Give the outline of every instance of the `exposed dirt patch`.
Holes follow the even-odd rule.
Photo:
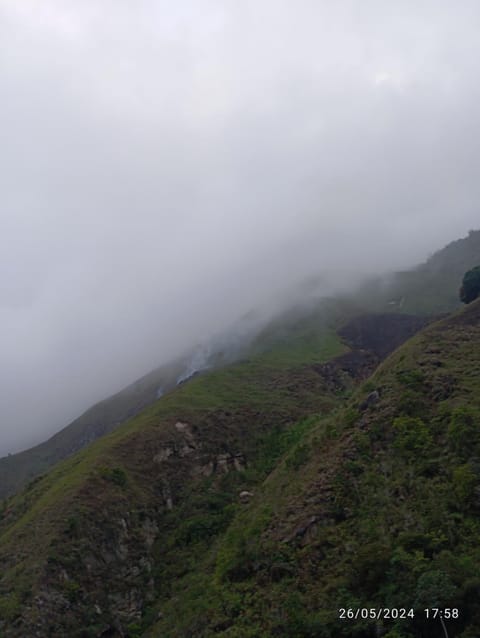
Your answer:
[[[324,364],[316,364],[311,367],[324,379],[325,384],[329,391],[340,391],[351,387],[353,382],[357,382],[367,378],[371,374],[378,364],[380,360],[378,356],[373,353],[366,350],[354,350],[339,356]]]
[[[325,363],[311,366],[313,370],[323,378],[326,389],[331,392],[341,391],[352,387],[352,384],[364,380],[370,376],[381,361],[403,343],[437,318],[431,317],[423,317],[399,314],[373,314],[357,316],[337,331],[339,335],[353,350],[336,357]]]
[[[377,356],[380,360],[385,358],[403,343],[432,322],[437,320],[441,317],[427,317],[402,314],[369,314],[356,317],[340,328],[337,332],[352,349],[368,350]]]

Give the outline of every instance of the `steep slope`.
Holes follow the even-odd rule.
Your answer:
[[[202,367],[198,360],[206,357],[200,348],[180,359],[151,372],[116,394],[95,405],[48,440],[30,449],[0,459],[0,499],[12,494],[55,464],[83,448],[93,441],[108,433],[152,404],[162,395],[174,389],[177,385],[195,374],[196,367]],[[247,355],[256,356],[262,354],[262,361],[272,367],[283,367],[317,360],[319,350],[327,352],[330,347],[335,351],[336,338],[330,336],[329,325],[344,318],[351,310],[332,309],[329,303],[325,309],[322,303],[319,307],[298,309],[280,317],[261,333],[249,348],[243,346],[238,337],[219,344],[209,353],[208,368],[221,368],[231,361]]]
[[[366,638],[382,635],[391,638],[477,637],[480,631],[480,300],[459,313],[430,326],[387,359],[340,411],[317,421],[269,475],[250,502],[236,516],[213,550],[199,561],[194,570],[183,569],[157,603],[158,621],[145,636],[274,636],[317,637],[346,636]],[[441,620],[432,609],[448,609]]]
[[[179,361],[162,367],[149,373],[118,393],[93,406],[73,422],[46,441],[30,449],[0,459],[0,499],[13,493],[20,487],[59,461],[64,459],[115,428],[120,424],[139,413],[158,398],[159,389],[168,390],[175,386],[176,379],[184,367],[183,362]]]
[[[231,515],[228,508],[237,498],[237,490],[216,488],[213,497],[205,494],[209,483],[216,484],[238,474],[225,471],[249,465],[250,478],[237,479],[247,488],[263,470],[250,464],[250,458],[274,444],[281,453],[282,443],[268,439],[268,432],[282,430],[308,414],[329,411],[334,403],[327,381],[310,366],[287,367],[284,351],[281,365],[272,362],[269,354],[196,378],[169,393],[139,417],[58,466],[50,473],[32,482],[24,492],[4,502],[0,527],[0,631],[7,636],[33,635],[47,636],[100,635],[104,629],[122,635],[127,625],[138,617],[154,592],[156,578],[152,570],[162,567],[156,564],[152,544],[171,511],[175,519],[169,538],[182,522],[190,521],[198,508],[204,516],[205,537],[216,533],[228,524]],[[319,363],[346,349],[333,334],[323,332],[311,357]],[[336,393],[348,380],[346,374],[340,373]],[[295,358],[301,343],[292,345],[291,357]],[[265,464],[274,462],[274,458],[265,458]]]
[[[362,288],[357,300],[365,309],[385,312],[389,310],[396,312],[430,315],[450,312],[460,307],[459,290],[464,273],[480,263],[480,230],[472,231],[465,237],[452,242],[429,257],[426,262],[407,271],[395,273],[387,277],[375,279]]]
[[[4,503],[0,525],[0,628],[5,636],[31,635],[46,636],[136,636],[155,621],[154,602],[165,597],[184,575],[194,578],[201,562],[243,508],[286,451],[291,450],[316,423],[320,415],[328,414],[348,397],[356,382],[366,378],[380,361],[378,355],[365,349],[349,351],[323,326],[316,342],[309,341],[307,362],[301,363],[306,347],[300,333],[287,349],[284,343],[246,361],[195,378],[170,393],[137,418],[62,464],[29,486],[27,490]],[[405,320],[405,338],[411,333],[411,318]],[[292,467],[301,461],[305,452],[301,446]]]
[[[471,231],[467,237],[452,242],[434,254],[422,265],[414,269],[385,278],[379,278],[361,288],[360,293],[346,300],[321,301],[317,308],[289,312],[273,321],[256,339],[251,350],[251,354],[268,350],[275,352],[276,364],[281,363],[282,354],[281,341],[289,343],[294,339],[303,346],[296,349],[298,362],[306,361],[318,338],[318,332],[312,322],[326,316],[333,322],[360,312],[397,312],[430,315],[452,311],[459,306],[458,291],[462,277],[465,271],[480,263],[480,231]],[[159,387],[167,392],[175,386],[176,381],[186,365],[186,361],[179,361],[171,365],[164,366],[140,379],[124,390],[94,406],[69,425],[47,441],[29,450],[0,459],[0,499],[11,494],[56,463],[103,435],[111,431],[155,401]],[[287,344],[286,361],[291,362],[291,347]]]

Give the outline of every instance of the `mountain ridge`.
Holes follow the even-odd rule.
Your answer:
[[[83,414],[47,440],[32,448],[0,459],[0,498],[9,495],[59,461],[80,449],[92,441],[114,429],[155,401],[160,387],[166,390],[172,389],[176,384],[186,365],[183,359],[149,373],[117,393],[93,406]],[[387,286],[381,281],[375,281],[365,286],[360,294],[346,300],[351,307],[347,314],[377,311],[424,313],[433,315],[454,310],[460,305],[457,294],[460,280],[466,270],[474,266],[480,259],[480,231],[470,231],[467,237],[456,240],[435,253],[423,264],[405,273],[397,273]],[[392,303],[392,296],[397,300]]]
[[[479,541],[480,481],[479,389],[480,355],[480,300],[458,313],[428,326],[387,358],[339,411],[319,420],[267,478],[249,505],[238,515],[207,560],[191,575],[182,576],[171,592],[157,603],[163,615],[144,636],[270,636],[352,636],[363,638],[384,635],[390,638],[443,636],[440,620],[425,617],[425,607],[455,608],[455,616],[444,620],[450,636],[477,637],[480,627]],[[355,620],[355,609],[412,609],[414,617]],[[353,609],[353,618],[342,621],[339,615],[341,609]]]
[[[364,349],[347,351],[338,340],[325,349],[325,333],[319,343],[317,363],[283,368],[272,367],[270,354],[195,378],[163,398],[143,414],[56,467],[52,472],[34,482],[28,490],[6,501],[0,523],[0,563],[2,568],[0,617],[5,617],[3,629],[6,637],[18,634],[62,636],[140,635],[134,625],[145,626],[152,622],[145,609],[167,587],[175,582],[200,549],[226,531],[243,505],[238,494],[255,492],[287,453],[292,471],[303,464],[306,448],[305,438],[320,417],[338,409],[359,382],[364,381],[378,364],[379,356]],[[416,318],[405,318],[405,337],[411,336],[412,322],[419,328]],[[35,525],[35,562],[31,561],[31,525]],[[397,316],[388,314],[382,319],[400,324]],[[160,635],[185,635],[165,632],[163,626]],[[109,579],[108,593],[102,586]]]

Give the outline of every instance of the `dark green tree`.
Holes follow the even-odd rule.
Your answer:
[[[460,291],[460,298],[462,302],[467,304],[473,301],[480,296],[480,266],[477,266],[472,269],[466,272],[463,278],[462,285]]]

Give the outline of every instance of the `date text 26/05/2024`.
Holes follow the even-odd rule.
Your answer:
[[[416,611],[412,608],[339,608],[339,619],[344,620],[369,619],[376,620],[385,619],[383,620],[411,619],[415,617],[415,613],[422,613],[428,619],[455,619],[459,618],[459,610],[456,608],[426,608],[420,611]]]

